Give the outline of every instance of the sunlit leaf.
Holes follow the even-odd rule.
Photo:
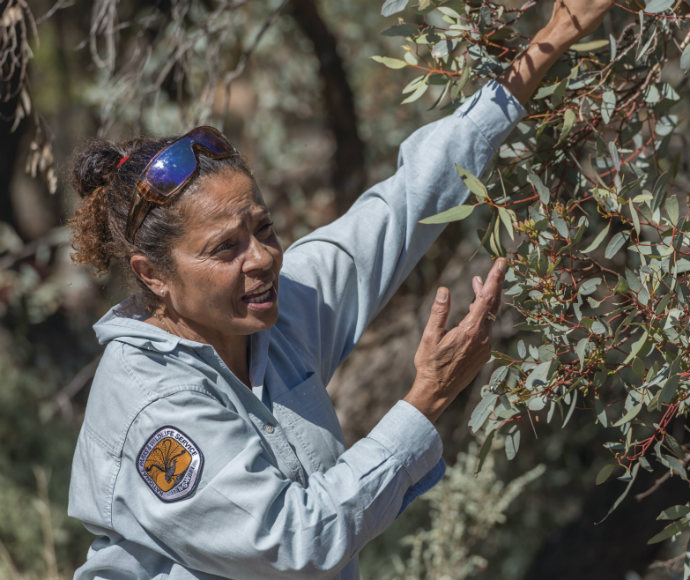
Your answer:
[[[381,14],[385,17],[391,16],[404,10],[410,0],[386,0],[383,5],[381,10]]]
[[[570,46],[570,50],[578,52],[592,52],[600,49],[609,46],[609,39],[600,39],[582,43],[577,43]]]
[[[420,220],[420,223],[427,224],[439,224],[462,220],[468,217],[473,211],[475,206],[469,205],[460,205],[435,215]]]
[[[406,62],[402,60],[388,57],[378,56],[372,56],[371,59],[384,65],[389,68],[394,69],[398,69],[403,68],[407,66]]]
[[[646,12],[654,14],[663,12],[672,8],[676,0],[647,0],[645,10]]]
[[[575,112],[571,109],[567,109],[564,114],[563,126],[557,142],[556,147],[563,143],[570,133],[573,127],[576,120],[576,116]]]
[[[467,170],[456,164],[455,166],[459,175],[463,180],[468,189],[474,194],[480,203],[486,202],[490,199],[486,187],[477,177]]]

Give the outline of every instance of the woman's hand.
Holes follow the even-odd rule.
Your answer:
[[[555,0],[551,19],[547,25],[537,33],[529,45],[497,79],[505,87],[524,105],[531,97],[550,68],[571,45],[597,28],[610,8],[615,4],[615,0]]]
[[[416,407],[434,423],[445,409],[472,380],[485,363],[489,360],[491,351],[489,337],[493,320],[500,304],[501,293],[506,267],[505,259],[499,258],[489,272],[485,284],[479,276],[473,278],[473,288],[476,298],[467,316],[455,327],[446,332],[446,325],[450,309],[450,296],[447,288],[439,288],[415,358],[417,374],[414,384],[404,400]]]
[[[615,0],[555,0],[550,24],[560,34],[560,41],[566,48],[583,37],[595,31],[601,23],[608,10],[615,4]]]

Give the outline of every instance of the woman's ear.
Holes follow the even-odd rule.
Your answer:
[[[167,283],[159,275],[158,269],[152,264],[148,258],[140,254],[134,254],[130,259],[130,265],[135,275],[157,296],[165,296],[168,290]]]

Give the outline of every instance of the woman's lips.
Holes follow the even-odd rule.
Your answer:
[[[277,293],[272,282],[263,285],[256,290],[243,296],[242,299],[248,306],[250,309],[259,310],[271,308],[276,301]]]

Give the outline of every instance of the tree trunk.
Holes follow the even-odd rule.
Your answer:
[[[347,79],[342,60],[337,50],[336,40],[319,14],[313,0],[291,0],[290,13],[305,35],[311,42],[319,62],[319,71],[322,87],[322,95],[330,128],[336,143],[336,149],[332,160],[331,173],[332,185],[336,193],[336,204],[338,213],[344,212],[364,189],[366,178],[364,151],[365,147],[359,135],[353,93]]]

